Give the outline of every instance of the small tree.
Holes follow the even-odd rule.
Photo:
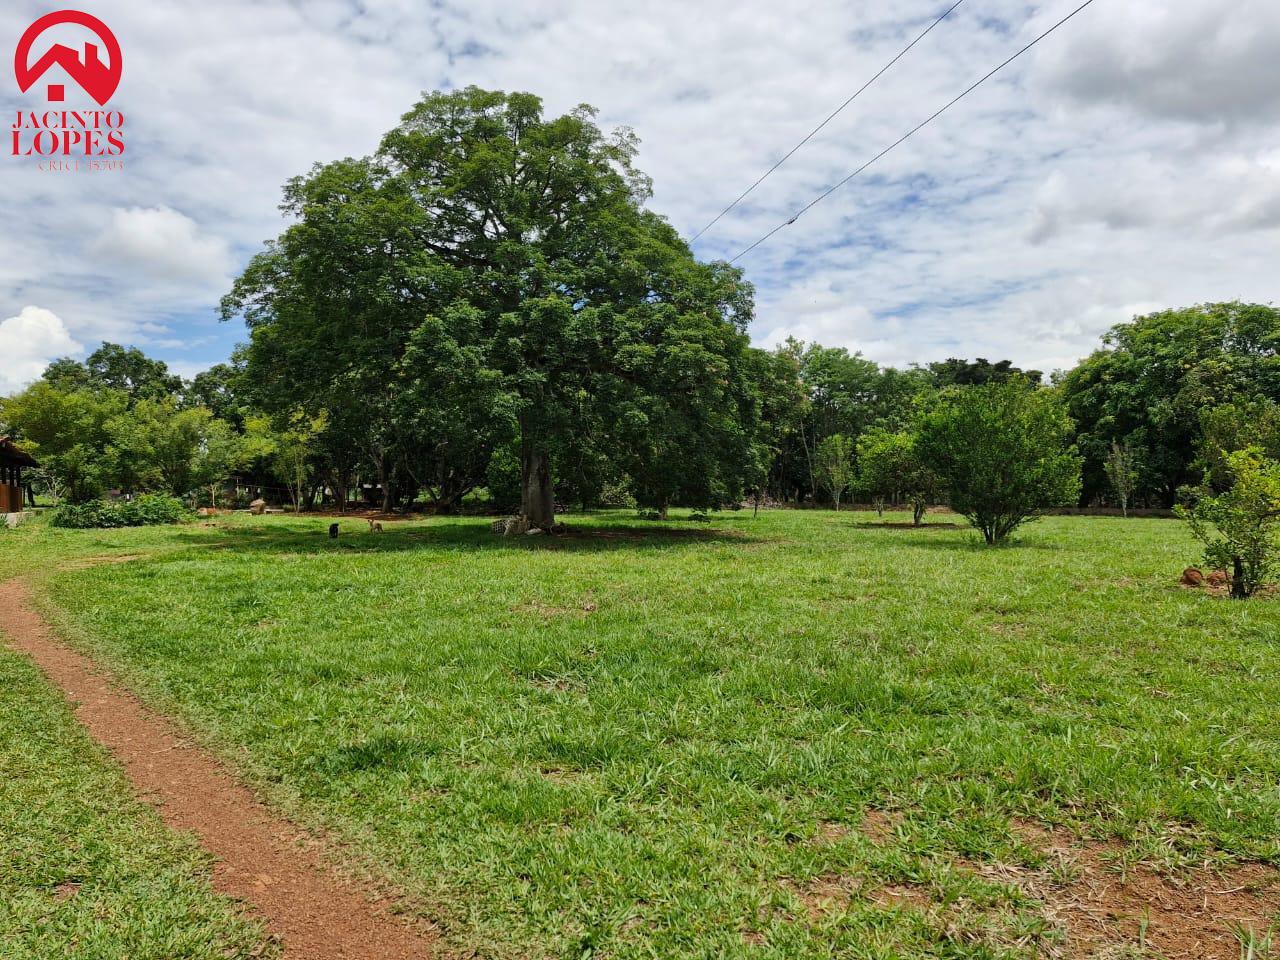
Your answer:
[[[327,425],[327,415],[323,412],[313,418],[296,409],[281,427],[264,416],[251,416],[246,419],[246,435],[240,455],[247,461],[257,458],[267,458],[274,472],[283,479],[296,512],[301,512],[303,495],[313,474],[312,459],[318,445],[318,439]]]
[[[871,494],[874,503],[883,504],[885,500],[906,500],[912,507],[914,525],[920,525],[928,506],[936,500],[940,487],[938,476],[921,460],[915,435],[907,433],[873,429],[864,434],[857,443],[857,458],[859,465],[859,482],[862,488]]]
[[[1123,443],[1113,441],[1104,464],[1104,470],[1121,506],[1123,516],[1127,518],[1130,503],[1139,478],[1136,453],[1128,440]]]
[[[816,456],[816,465],[819,482],[830,494],[838,512],[842,493],[852,484],[856,476],[853,460],[854,444],[850,438],[841,434],[834,434],[824,439],[818,446]]]
[[[191,466],[193,481],[208,488],[210,497],[210,506],[217,508],[217,491],[230,474],[241,467],[248,460],[250,448],[241,435],[236,433],[226,421],[214,419],[207,423],[205,433],[194,455]]]
[[[1276,572],[1280,559],[1280,463],[1265,456],[1260,447],[1249,448],[1222,456],[1230,487],[1217,496],[1203,489],[1192,508],[1179,507],[1178,512],[1188,523],[1194,535],[1206,545],[1205,561],[1213,567],[1231,570],[1231,596],[1236,599],[1248,599]]]
[[[922,420],[918,440],[920,455],[947,488],[950,506],[982,532],[988,545],[1000,543],[1021,525],[1037,518],[1044,507],[1073,503],[1079,495],[1081,462],[1071,441],[1072,424],[1052,392],[1034,387],[1022,378],[946,391]]]

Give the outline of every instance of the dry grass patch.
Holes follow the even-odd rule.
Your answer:
[[[1049,950],[1048,956],[1063,958],[1149,956],[1175,960],[1262,960],[1271,955],[1265,944],[1280,917],[1280,871],[1257,863],[1170,872],[1160,871],[1148,864],[1123,865],[1124,846],[1114,841],[1082,841],[1068,831],[1020,821],[1013,826],[1017,835],[1047,855],[1046,865],[1037,868],[1001,863],[963,865],[985,880],[1010,886],[1041,903],[1042,916],[1061,934],[1061,941]]]

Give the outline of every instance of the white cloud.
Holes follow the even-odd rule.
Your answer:
[[[49,310],[34,306],[25,306],[19,314],[0,321],[0,395],[10,394],[39,378],[50,361],[59,357],[81,353],[84,346],[72,338],[62,320]]]
[[[89,254],[102,262],[132,267],[153,280],[175,283],[224,282],[231,267],[231,259],[226,243],[219,238],[203,234],[196,222],[184,214],[165,206],[151,208],[133,207],[113,210],[108,224],[89,247]]]
[[[177,360],[169,362],[168,366],[169,372],[188,380],[192,379],[199,374],[204,372],[215,364],[211,362]]]
[[[423,90],[471,84],[540,93],[553,114],[591,101],[604,125],[629,124],[643,138],[639,165],[655,179],[654,207],[688,235],[696,231],[939,13],[937,0],[803,0],[783,5],[767,0],[656,1],[643,7],[570,0],[452,2],[234,0],[153,4],[98,0],[93,10],[120,36],[126,67],[114,105],[126,116],[125,172],[54,178],[15,158],[0,155],[0,205],[21,229],[0,234],[0,311],[35,302],[54,310],[83,343],[105,337],[151,346],[167,359],[202,364],[226,357],[234,331],[214,320],[215,303],[238,266],[280,229],[279,186],[317,161],[367,154]],[[1271,0],[1107,0],[1095,3],[1005,73],[741,261],[758,290],[756,340],[767,345],[786,332],[860,349],[883,363],[980,355],[1048,369],[1083,355],[1136,304],[1177,305],[1224,298],[1276,299],[1274,255],[1280,236],[1280,5]],[[889,143],[1077,4],[1072,0],[986,0],[963,6],[695,246],[700,256],[732,256]],[[46,8],[37,0],[0,7],[0,42],[11,42]],[[0,78],[0,110],[30,105]]]
[[[1269,0],[1182,0],[1175,4],[1155,2],[1101,3],[1055,43],[1046,46],[1040,60],[1042,83],[1059,94],[1085,103],[1108,107],[1121,106],[1162,119],[1169,118],[1216,125],[1280,117],[1280,6]]]

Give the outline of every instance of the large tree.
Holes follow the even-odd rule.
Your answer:
[[[43,375],[44,380],[64,390],[87,388],[98,390],[116,390],[126,395],[131,405],[141,400],[159,400],[178,394],[183,388],[182,378],[170,373],[166,364],[162,361],[148,357],[136,347],[127,348],[111,342],[105,342],[82,363],[70,358],[62,358],[51,363]]]
[[[1172,507],[1180,487],[1197,482],[1200,470],[1197,460],[1203,436],[1201,414],[1206,408],[1257,398],[1280,402],[1280,308],[1261,304],[1217,303],[1155,313],[1115,327],[1104,337],[1104,346],[1064,376],[1059,386],[1078,431],[1077,443],[1085,460],[1083,498],[1089,501],[1109,490],[1104,466],[1113,443],[1129,443],[1140,463],[1139,495]]]
[[[678,453],[711,452],[715,478],[682,476],[664,487],[708,501],[737,494],[749,472],[748,449],[755,441],[753,423],[726,424],[724,416],[749,421],[757,412],[740,387],[751,293],[732,267],[698,263],[670,225],[642,207],[649,183],[632,165],[636,141],[628,131],[607,135],[595,125],[590,107],[547,119],[537,96],[470,89],[425,96],[384,139],[375,158],[328,165],[288,185],[285,207],[298,221],[251,264],[224,305],[224,315],[244,314],[251,328],[249,374],[268,383],[277,404],[363,405],[370,442],[382,448],[436,443],[447,424],[470,418],[444,445],[455,458],[472,457],[466,438],[489,449],[511,437],[519,449],[523,511],[535,528],[554,525],[554,456],[584,444],[624,459],[642,443],[663,462],[687,464]]]

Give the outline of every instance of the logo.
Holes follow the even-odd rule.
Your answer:
[[[41,17],[28,27],[17,43],[14,58],[15,76],[20,93],[27,93],[49,74],[51,80],[67,77],[100,108],[105,108],[122,80],[122,52],[117,38],[100,19],[78,10],[62,10]],[[89,170],[122,169],[124,148],[123,114],[116,110],[85,108],[19,110],[12,128],[12,155],[40,158],[40,169],[61,172]],[[47,30],[64,25],[86,28],[96,42],[85,41],[80,51],[57,41],[32,62],[33,48]],[[48,103],[66,105],[68,90],[64,82],[48,82],[45,91]]]
[[[61,66],[72,79],[101,106],[105,106],[119,85],[122,69],[120,46],[114,35],[104,23],[91,15],[79,11],[67,10],[48,14],[34,22],[21,37],[15,55],[15,72],[19,88],[24,94],[54,65]],[[54,45],[33,65],[29,64],[30,51],[35,41],[48,29],[62,23],[78,24],[91,30],[106,46],[110,64],[102,64],[97,44],[84,44],[83,62],[76,51],[59,43]],[[64,101],[65,89],[62,84],[49,84],[48,99],[55,102]]]

